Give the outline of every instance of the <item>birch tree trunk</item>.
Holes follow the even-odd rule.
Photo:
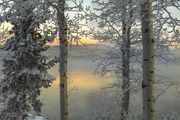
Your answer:
[[[122,80],[123,78],[122,83],[122,94],[123,92],[122,101],[121,116],[121,120],[126,120],[128,115],[129,106],[130,98],[130,79],[129,74],[131,73],[129,73],[130,55],[131,40],[130,36],[131,28],[132,20],[131,22],[132,16],[132,7],[130,11],[131,12],[127,12],[126,7],[125,5],[123,8],[122,18],[123,17],[122,25],[123,27],[122,34],[123,38],[122,47],[121,52],[122,50]],[[131,6],[130,4],[132,3],[129,3],[130,7]]]
[[[152,14],[152,0],[144,0],[141,5],[141,10],[142,30],[143,49],[143,79],[142,83],[143,95],[143,120],[156,120],[155,110],[155,106],[154,89],[154,51],[154,44],[153,31]]]
[[[67,85],[67,64],[68,52],[68,48],[67,31],[67,26],[65,16],[65,0],[58,0],[58,4],[57,17],[59,28],[59,33],[60,45],[59,50],[60,48],[60,62],[59,66],[60,80],[60,111],[60,119],[63,120],[68,120],[68,102]]]

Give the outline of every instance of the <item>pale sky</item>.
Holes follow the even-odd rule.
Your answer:
[[[180,19],[180,13],[177,9],[170,7],[168,10],[171,12],[173,17],[176,17]],[[83,39],[82,40],[83,43],[91,44],[95,44],[98,42],[94,40],[86,39],[85,38]],[[83,0],[84,2],[83,1],[83,6],[88,6],[95,7],[91,4],[91,0]],[[11,25],[6,23],[3,25],[6,26],[9,28],[11,28]],[[75,16],[73,15],[77,12],[73,12],[69,14],[71,16]],[[2,29],[2,24],[0,27],[0,32]],[[73,5],[72,2],[70,5],[74,6]],[[94,25],[95,25],[95,23],[91,23]],[[53,44],[55,44],[54,42]]]

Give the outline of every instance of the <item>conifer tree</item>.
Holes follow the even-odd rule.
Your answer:
[[[50,60],[44,55],[40,54],[49,48],[45,44],[45,39],[36,31],[39,29],[39,25],[45,21],[46,19],[43,14],[42,9],[38,8],[38,4],[43,1],[33,0],[10,0],[2,4],[7,8],[6,4],[10,5],[6,12],[3,15],[4,20],[12,24],[13,26],[12,30],[13,34],[11,38],[7,40],[3,47],[5,50],[10,52],[10,56],[6,56],[8,57],[3,60],[3,67],[4,67],[3,71],[4,77],[0,86],[0,95],[3,97],[4,107],[0,114],[0,119],[5,120],[24,120],[29,113],[36,115],[40,115],[41,109],[42,104],[38,98],[40,94],[40,87],[49,87],[54,77],[47,73],[50,68],[58,61],[56,59]]]

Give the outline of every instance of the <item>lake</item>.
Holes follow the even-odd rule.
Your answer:
[[[99,50],[98,46],[90,47],[88,46],[84,48],[82,47],[72,48],[71,54],[69,58],[69,89],[70,93],[69,98],[69,108],[70,120],[86,120],[86,117],[91,113],[92,100],[91,96],[94,96],[91,94],[95,94],[93,99],[95,103],[93,104],[98,104],[101,100],[100,96],[96,96],[96,93],[103,91],[102,88],[106,86],[107,83],[112,83],[111,79],[103,77],[100,77],[100,75],[96,75],[95,76],[94,71],[96,68],[96,63],[94,63],[93,59],[94,57],[102,52],[103,51]],[[47,89],[43,89],[41,97],[40,97],[44,104],[43,109],[43,115],[46,116],[52,120],[58,120],[59,118],[59,89],[58,85],[59,85],[58,69],[58,65],[51,70],[50,69],[50,73],[53,73],[57,78],[58,79],[53,82],[52,87],[51,87]],[[162,94],[158,99],[156,103],[157,105],[157,110],[162,112],[169,111],[174,111],[178,113],[180,113],[180,104],[178,104],[180,101],[180,97],[178,93],[180,90],[178,86],[172,85],[174,86],[168,87],[168,88],[165,93]],[[180,65],[178,64],[164,64],[158,63],[156,72],[159,74],[156,78],[157,80],[161,79],[161,81],[180,81]],[[141,105],[141,92],[137,93],[139,97],[138,98],[135,94],[131,99],[132,106],[134,106]],[[163,90],[167,88],[168,84],[166,87],[164,84],[162,85],[156,89],[156,95],[160,94]],[[162,77],[158,77],[161,76],[162,74]]]
[[[102,97],[100,93],[104,90],[102,88],[106,86],[107,84],[112,82],[111,78],[101,77],[98,75],[93,73],[96,67],[96,63],[92,60],[97,55],[102,53],[103,49],[98,46],[94,45],[90,45],[88,46],[72,46],[68,62],[69,62],[68,71],[69,69],[69,80],[68,84],[69,96],[69,110],[70,120],[87,120],[87,117],[91,115],[97,108],[94,107],[103,107],[102,101]],[[42,88],[42,90],[40,98],[43,103],[42,111],[42,115],[52,120],[59,120],[59,80],[58,65],[57,65],[48,71],[55,76],[56,76],[56,80],[52,84],[52,86],[46,89]],[[158,112],[174,111],[180,114],[180,103],[179,105],[180,99],[180,88],[174,85],[169,87],[166,92],[159,97],[156,103],[157,108]],[[164,77],[157,77],[156,75],[156,79],[161,79],[161,81],[180,81],[180,64],[170,64],[166,65],[164,64],[158,63],[156,72]],[[131,98],[131,106],[136,107],[138,106],[139,112],[141,112],[141,98],[141,92],[138,92],[137,95],[133,95]],[[50,57],[52,57],[59,54],[57,47],[52,47],[45,53]],[[162,91],[167,88],[167,86],[161,85],[155,85],[159,88],[156,89],[157,96]],[[5,57],[5,53],[1,52],[0,58]],[[130,109],[135,109],[134,107]]]

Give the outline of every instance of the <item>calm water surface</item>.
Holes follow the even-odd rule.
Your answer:
[[[90,57],[76,57],[71,59],[70,58],[69,73],[69,92],[70,90],[69,97],[69,108],[70,120],[85,120],[86,115],[88,115],[89,111],[89,107],[92,103],[93,102],[89,100],[91,92],[96,93],[100,92],[105,85],[111,81],[109,80],[93,74],[94,70],[95,70],[96,66]],[[52,87],[51,87],[47,89],[43,89],[42,92],[41,97],[40,97],[44,104],[43,109],[43,115],[46,116],[52,120],[58,120],[59,118],[59,86],[58,88],[59,82],[58,71],[58,65],[51,70],[49,71],[52,73],[56,76],[57,76],[57,80],[53,82]],[[178,113],[180,113],[180,95],[178,94],[179,88],[175,86],[172,86],[163,94],[158,98],[157,103],[157,107],[158,111],[164,111],[173,110],[177,112]],[[164,75],[161,79],[163,81],[169,80],[172,81],[180,81],[180,65],[176,64],[162,65],[158,64],[157,67],[158,68],[157,72],[161,75]],[[141,101],[141,97],[135,97],[134,104],[142,104],[138,102]],[[156,92],[158,93],[167,87],[160,87],[163,89],[157,89]],[[156,79],[160,79],[159,77],[156,77]],[[97,97],[97,102],[99,99],[99,97]]]
[[[100,96],[94,96],[94,101],[92,101],[91,96],[92,93],[98,93],[102,91],[101,87],[103,87],[108,83],[112,82],[111,79],[103,78],[97,75],[94,75],[93,73],[96,67],[96,65],[92,60],[92,54],[94,54],[96,50],[95,49],[87,50],[78,50],[77,49],[75,53],[72,54],[77,54],[73,57],[70,57],[69,60],[69,89],[69,110],[70,120],[86,120],[87,114],[88,116],[91,111],[92,104],[97,105],[101,98]],[[43,103],[42,114],[47,117],[51,120],[59,120],[59,82],[58,65],[48,71],[52,74],[58,78],[53,82],[51,87],[47,89],[42,89],[41,95],[40,98]],[[156,103],[156,104],[158,111],[166,111],[173,110],[178,113],[180,114],[180,95],[180,91],[179,87],[175,86],[172,86],[163,94],[159,97]],[[163,77],[161,77],[161,81],[179,81],[180,83],[180,64],[171,64],[167,65],[159,64],[157,66],[157,70],[158,74],[163,75]],[[135,96],[135,99],[131,98],[131,102],[134,106],[139,105],[141,105],[141,93],[139,93],[140,97]],[[52,48],[52,50],[50,50],[48,55],[52,56],[57,55],[59,54],[53,52],[57,50],[57,49]],[[2,58],[6,56],[7,55],[0,51],[0,61],[2,61]],[[166,88],[166,87],[162,86],[161,89],[157,89],[155,93],[161,93],[159,92]],[[156,79],[160,79],[160,77],[156,77]],[[2,69],[1,65],[0,67],[0,71]],[[142,107],[138,107],[139,110]]]
[[[111,81],[109,81],[104,79],[97,75],[94,75],[95,65],[92,61],[92,59],[88,57],[89,58],[84,58],[79,57],[71,59],[69,62],[69,109],[70,119],[75,120],[75,118],[78,120],[84,120],[85,114],[88,114],[89,101],[88,99],[91,93],[93,92],[97,92],[101,91],[101,89],[106,83]],[[46,116],[52,120],[58,120],[59,118],[59,85],[58,66],[56,66],[49,72],[56,76],[57,80],[55,80],[50,88],[46,89],[42,89],[42,92],[40,97],[43,102],[44,106],[43,107],[43,115]]]

